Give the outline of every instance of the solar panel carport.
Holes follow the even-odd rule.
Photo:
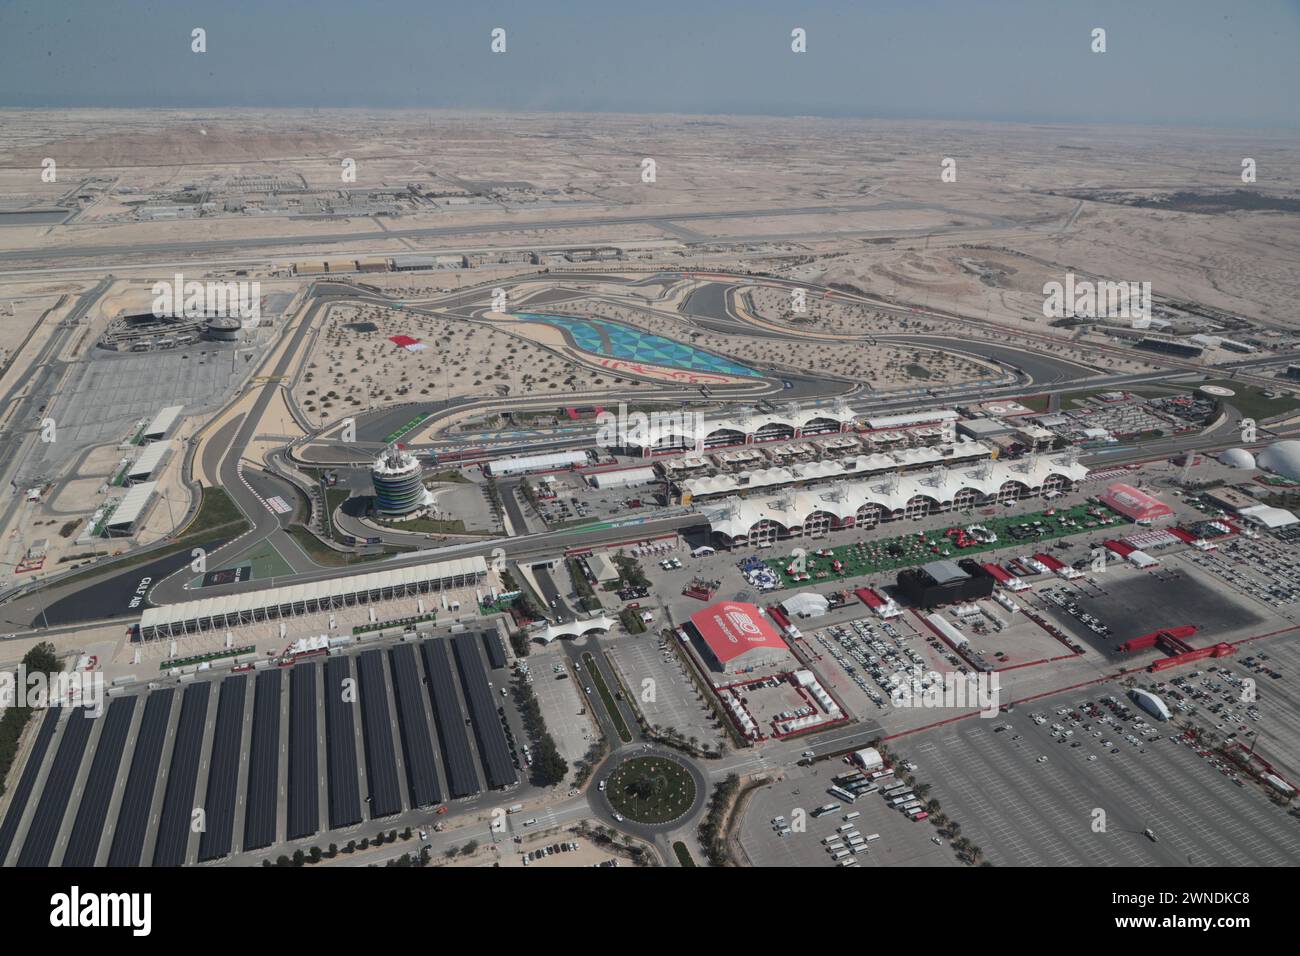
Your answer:
[[[266,847],[275,841],[277,813],[277,788],[282,676],[282,670],[274,669],[260,672],[256,677],[245,814],[243,846],[244,851]],[[311,755],[315,756],[315,742],[313,734]]]
[[[343,682],[351,678],[351,661],[347,656],[330,657],[326,662],[324,691],[327,740],[327,767],[330,829],[336,829],[360,823],[362,819],[353,710],[354,693],[346,696]]]
[[[389,715],[387,686],[384,677],[384,652],[378,648],[360,653],[358,660],[359,688],[371,819],[386,817],[401,812],[402,808],[392,733],[392,722]]]
[[[462,684],[470,710],[473,728],[490,788],[501,788],[515,784],[518,780],[497,710],[490,691],[476,634],[467,632],[452,637],[453,647]]]
[[[181,866],[185,861],[191,826],[197,777],[203,744],[203,734],[212,683],[200,682],[186,686],[174,742],[174,746],[157,833],[153,862],[153,866]]]
[[[51,740],[54,735],[60,714],[60,708],[49,708],[41,725],[31,752],[16,787],[3,823],[0,827],[0,865],[4,861],[11,847],[20,822],[42,766]]]
[[[294,840],[315,834],[319,827],[318,766],[317,665],[313,660],[295,665],[290,673],[290,698],[288,780],[287,837]],[[355,756],[353,762],[353,790],[355,790]],[[330,800],[333,805],[333,782],[330,782]]]
[[[117,780],[138,697],[133,695],[116,698],[110,702],[73,827],[61,865],[86,867],[94,865],[101,840],[109,806]]]
[[[431,806],[440,802],[441,796],[431,738],[425,712],[420,666],[413,645],[400,644],[389,651],[399,722],[399,728],[412,808]]]
[[[489,662],[490,668],[495,669],[505,668],[507,661],[500,636],[495,630],[486,630],[482,632],[483,643]]]
[[[73,708],[64,724],[62,735],[17,861],[18,866],[48,867],[86,747],[95,724],[90,709]]]
[[[434,711],[436,730],[440,744],[450,797],[456,799],[475,795],[482,790],[475,766],[473,755],[451,668],[449,641],[444,638],[422,641],[421,648],[429,678],[428,688]]]
[[[119,811],[108,862],[109,866],[139,866],[150,813],[175,692],[173,688],[165,688],[149,693],[137,737],[131,766]]]
[[[429,563],[277,588],[265,589],[146,609],[141,616],[139,636],[145,640],[188,634],[382,600],[477,584],[487,575],[487,565],[482,555],[454,560]]]
[[[231,850],[242,741],[243,719],[248,680],[244,674],[228,676],[221,682],[204,806],[205,826],[200,836],[198,859],[203,862],[228,855]]]

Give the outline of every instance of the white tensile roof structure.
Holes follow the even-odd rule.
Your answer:
[[[732,497],[700,509],[710,522],[712,530],[731,538],[747,536],[759,522],[772,522],[786,529],[801,528],[812,514],[826,513],[838,520],[856,517],[861,508],[876,504],[885,514],[905,509],[914,498],[928,499],[942,506],[950,506],[964,489],[982,497],[996,496],[1006,486],[1022,486],[1029,494],[1042,487],[1054,476],[1073,482],[1084,480],[1088,467],[1061,457],[1037,456],[1013,462],[987,461],[964,467],[954,467],[901,475],[890,474],[864,480],[842,482],[811,489],[785,489],[780,495],[744,498]]]
[[[895,452],[879,453],[759,469],[732,474],[686,479],[680,483],[681,489],[695,498],[720,494],[737,493],[747,489],[784,486],[796,483],[862,476],[972,458],[990,458],[994,452],[992,446],[979,441],[966,441],[953,444],[903,449]]]
[[[561,625],[550,624],[536,635],[538,639],[547,644],[559,637],[577,637],[594,630],[610,631],[617,622],[603,614],[597,618],[580,621],[576,621]]]
[[[475,584],[487,573],[487,564],[482,555],[439,562],[434,562],[282,587],[263,589],[146,609],[141,616],[140,635],[145,639],[193,633],[212,628],[233,626],[381,599]]]
[[[677,440],[693,443],[698,439],[706,439],[719,432],[733,432],[744,435],[751,435],[773,426],[791,430],[805,429],[814,424],[835,425],[837,429],[855,421],[855,415],[846,405],[830,404],[820,407],[788,407],[772,412],[748,412],[706,420],[702,427],[697,427],[689,416],[652,416],[644,429],[639,430],[638,438],[644,438],[644,447],[657,447]]]

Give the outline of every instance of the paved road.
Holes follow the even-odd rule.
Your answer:
[[[132,256],[158,254],[175,255],[233,249],[288,248],[399,239],[420,239],[541,230],[589,229],[621,225],[655,224],[665,221],[721,220],[877,212],[940,208],[927,204],[902,201],[870,204],[737,209],[708,211],[689,209],[564,219],[507,219],[495,222],[431,227],[306,234],[293,236],[251,237],[183,242],[56,246],[22,249],[0,253],[0,263],[19,263],[105,257],[121,260]],[[1016,225],[1009,220],[962,210],[961,217],[983,219],[987,228],[1006,228]]]

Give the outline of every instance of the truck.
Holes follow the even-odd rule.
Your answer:
[[[523,810],[523,805],[517,803],[507,808],[507,813],[512,814],[517,813]]]

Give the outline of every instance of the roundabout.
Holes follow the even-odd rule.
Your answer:
[[[693,764],[675,754],[638,750],[611,758],[599,779],[603,788],[592,791],[591,798],[622,829],[643,834],[671,829],[692,817],[704,802],[706,786],[703,776]]]

